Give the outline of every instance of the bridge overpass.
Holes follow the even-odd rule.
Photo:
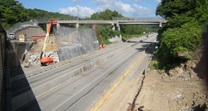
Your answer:
[[[113,26],[112,30],[113,29],[114,30],[116,29],[120,31],[120,25],[129,25],[133,24],[148,25],[159,25],[159,27],[162,27],[163,24],[167,23],[167,20],[164,19],[159,17],[155,17],[141,18],[131,18],[119,17],[115,17],[117,18],[112,18],[112,20],[82,20],[78,18],[56,18],[58,19],[58,23],[57,26],[60,26],[60,24],[76,24],[76,28],[79,28],[79,25],[82,24],[108,24]],[[38,24],[47,24],[48,20],[48,18],[40,19],[40,18],[38,19],[34,19],[28,22],[20,23],[17,24],[10,28],[7,32],[15,33],[15,30],[19,29],[21,27],[29,24],[32,25],[38,26]]]
[[[132,24],[150,25],[158,24],[160,28],[161,26],[162,28],[162,24],[164,24],[168,21],[162,18],[155,17],[145,18],[140,18],[132,19],[126,18],[122,17],[124,18],[114,18],[111,20],[88,20],[72,19],[58,19],[59,26],[61,24],[76,24],[76,28],[80,27],[79,26],[79,24],[108,24],[116,26],[115,25],[118,27],[119,30],[120,25],[125,24],[125,25]],[[33,20],[38,24],[46,24],[48,21],[48,19],[39,19],[37,20]]]

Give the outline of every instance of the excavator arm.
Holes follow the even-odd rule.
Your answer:
[[[96,25],[93,25],[92,28],[96,30],[98,34],[98,35],[100,38],[102,43],[100,44],[99,48],[100,50],[104,48],[105,48],[106,45],[104,44],[102,35],[101,35],[99,30],[98,29]]]
[[[58,20],[56,19],[50,19],[47,24],[47,31],[45,36],[45,40],[44,41],[42,50],[40,56],[40,61],[42,65],[48,65],[49,63],[53,63],[54,61],[53,62],[53,58],[49,57],[46,57],[45,52],[47,45],[49,36],[51,29],[52,26],[58,24]]]

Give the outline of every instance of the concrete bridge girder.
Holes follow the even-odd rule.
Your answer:
[[[119,32],[120,30],[120,25],[123,24],[136,24],[151,25],[158,24],[160,28],[161,26],[162,28],[162,24],[167,22],[167,20],[58,20],[59,24],[69,23],[73,24],[77,24],[75,25],[77,29],[78,27],[79,29],[79,25],[82,24],[111,24],[113,26],[112,29],[112,30],[116,30],[116,28]],[[42,22],[38,22],[41,23],[45,23],[43,20]]]
[[[138,20],[112,20],[114,21],[110,20],[59,20],[58,22],[61,24],[67,23],[78,24],[76,23],[83,24],[115,24],[117,23],[122,24],[120,23],[125,24],[157,24],[164,23],[168,22],[164,20],[162,21],[152,21]],[[41,23],[48,23],[46,22],[38,22]]]

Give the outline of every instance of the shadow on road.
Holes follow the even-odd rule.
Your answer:
[[[40,108],[38,103],[28,81],[22,68],[20,64],[20,61],[17,56],[18,55],[17,53],[18,45],[15,44],[11,45],[13,44],[9,41],[7,41],[7,45],[6,45],[8,52],[7,50],[7,55],[6,59],[8,66],[6,67],[8,71],[7,72],[7,78],[10,82],[9,81],[11,87],[10,92],[10,97],[7,98],[7,101],[10,101],[10,103],[7,103],[10,108],[10,110],[15,111],[40,111]],[[21,77],[21,79],[18,78]]]
[[[154,54],[152,53],[156,50],[155,49],[156,44],[154,43],[150,43],[148,44],[143,44],[141,48],[136,48],[136,50],[138,50],[140,52],[145,51],[146,54]]]
[[[136,41],[128,40],[127,43],[147,43],[154,44],[159,42],[148,42],[144,40]]]

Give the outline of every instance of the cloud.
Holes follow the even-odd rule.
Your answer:
[[[78,5],[74,7],[63,8],[59,9],[59,12],[65,14],[70,14],[70,15],[82,17],[82,18],[91,16],[94,12],[95,13],[96,12],[92,9],[88,7],[83,7]]]
[[[82,0],[69,0],[72,2],[80,2]]]
[[[135,17],[145,16],[153,14],[152,13],[152,11],[148,8],[140,5],[134,4],[133,5],[134,9],[135,7],[136,12],[134,12],[132,16]]]
[[[158,3],[161,3],[161,0],[154,0]]]
[[[98,11],[105,11],[103,10],[108,9],[115,10],[121,13],[122,12],[126,13],[131,12],[135,11],[134,10],[131,6],[130,4],[123,3],[122,1],[112,0],[96,0],[97,5],[98,3],[97,10]]]
[[[95,0],[91,2],[94,6],[95,5],[97,6],[94,8],[84,6],[80,6],[80,5],[64,8],[59,9],[59,12],[65,14],[69,14],[74,16],[78,16],[83,18],[84,17],[90,17],[93,13],[98,12],[99,12],[103,11],[107,9],[114,10],[120,13],[125,16],[132,17],[140,16],[144,16],[149,14],[153,12],[152,11],[146,7],[140,5],[134,4],[131,2],[129,2],[125,3],[120,0]],[[73,1],[81,1],[79,0],[70,0]],[[138,0],[136,1],[140,1],[142,0]],[[132,0],[134,1],[136,0]]]

